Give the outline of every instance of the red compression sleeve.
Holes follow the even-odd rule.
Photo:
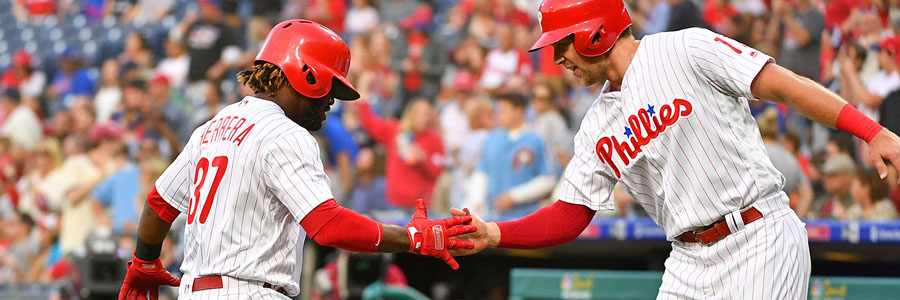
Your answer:
[[[179,211],[164,200],[158,192],[156,188],[154,187],[147,196],[147,200],[150,207],[152,209],[158,214],[161,219],[171,224],[180,213]]]
[[[382,224],[339,205],[331,198],[314,209],[301,221],[301,225],[310,237],[321,245],[357,252],[364,252],[371,253],[377,250],[382,240],[383,234]]]
[[[873,120],[864,115],[849,104],[845,104],[839,114],[836,124],[837,129],[850,133],[861,139],[865,140],[868,144],[872,140],[883,127]]]
[[[501,233],[498,247],[502,248],[523,249],[538,249],[562,244],[573,240],[587,227],[596,212],[585,206],[567,203],[562,201],[558,201],[552,205],[541,209],[518,220],[497,223]]]

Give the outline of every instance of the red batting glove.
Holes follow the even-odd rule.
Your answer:
[[[127,272],[119,296],[118,300],[148,300],[147,294],[150,294],[149,300],[157,300],[159,297],[159,285],[180,286],[181,279],[174,277],[164,268],[159,258],[153,261],[144,261],[133,256],[132,260],[127,263]]]
[[[459,265],[447,250],[450,249],[471,249],[475,246],[472,242],[449,238],[458,235],[473,232],[478,228],[474,225],[469,225],[472,219],[472,216],[456,216],[440,220],[434,220],[428,219],[424,200],[416,199],[416,210],[410,222],[406,227],[409,235],[410,243],[410,247],[409,252],[421,255],[430,256],[442,259],[454,270],[458,269]]]

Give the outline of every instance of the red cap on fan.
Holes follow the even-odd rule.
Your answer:
[[[151,79],[150,82],[152,83],[156,83],[160,84],[169,85],[170,82],[168,77],[164,74],[160,73],[156,73]]]
[[[31,65],[31,57],[27,52],[23,50],[18,50],[13,56],[13,61],[12,59],[13,66],[20,67],[30,67]]]
[[[900,64],[900,36],[896,35],[885,37],[878,45],[880,50],[889,52],[890,54],[895,55],[898,64]]]

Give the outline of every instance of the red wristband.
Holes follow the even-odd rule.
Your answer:
[[[868,143],[872,140],[883,127],[873,120],[864,115],[849,104],[846,104],[841,110],[837,119],[836,126],[837,129],[850,133]]]

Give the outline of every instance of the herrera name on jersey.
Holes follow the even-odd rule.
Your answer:
[[[238,146],[240,146],[242,142],[248,135],[255,125],[255,123],[250,124],[241,130],[247,120],[246,118],[237,116],[225,116],[211,121],[207,126],[205,131],[201,137],[201,144],[205,144],[218,141],[229,141],[234,143]],[[240,129],[241,131],[237,134]]]

